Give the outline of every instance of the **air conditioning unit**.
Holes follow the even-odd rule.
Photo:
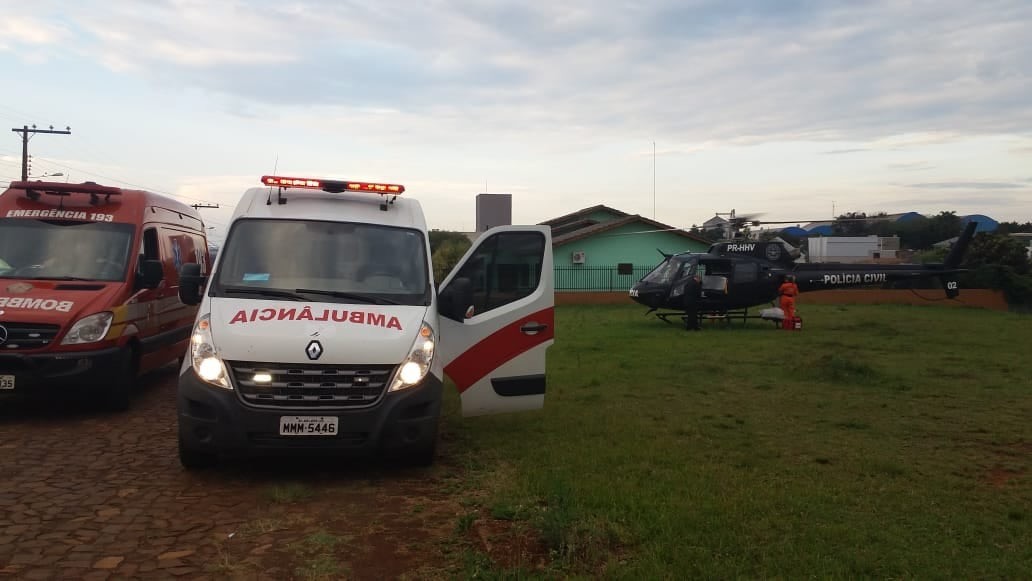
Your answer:
[[[584,251],[576,251],[572,253],[572,262],[575,264],[584,264],[586,260],[586,255]]]

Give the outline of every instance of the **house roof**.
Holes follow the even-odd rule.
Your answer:
[[[684,230],[680,229],[637,215],[626,215],[622,218],[595,224],[553,238],[553,246],[558,246],[585,238],[629,224],[637,222],[651,227],[650,231],[666,231],[706,245],[711,244],[707,239]]]
[[[601,211],[606,211],[611,213],[620,218],[630,216],[626,213],[602,204],[582,209],[575,212],[545,221],[539,223],[539,225],[548,225],[553,227],[566,224],[572,222],[586,220],[591,214]]]
[[[574,221],[551,226],[553,237],[561,236],[585,228],[601,223],[598,220],[582,219]]]

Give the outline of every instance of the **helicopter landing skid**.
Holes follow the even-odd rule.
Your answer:
[[[719,311],[700,311],[697,316],[699,325],[706,321],[720,321],[729,324],[735,321],[740,321],[744,324],[747,320],[752,319],[768,320],[759,315],[749,315],[748,309],[739,309],[741,310]],[[669,324],[675,324],[675,321],[670,320],[671,317],[677,317],[685,326],[691,328],[688,324],[686,311],[672,311],[670,312],[656,312],[655,316]],[[774,321],[776,326],[780,321]]]

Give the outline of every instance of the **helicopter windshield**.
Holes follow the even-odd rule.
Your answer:
[[[641,280],[642,282],[662,285],[669,284],[678,277],[680,271],[683,264],[685,269],[684,273],[688,275],[694,266],[693,262],[684,262],[668,258],[661,263]]]

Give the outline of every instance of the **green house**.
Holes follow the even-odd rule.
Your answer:
[[[552,228],[556,291],[624,291],[646,274],[662,260],[662,253],[701,252],[709,248],[710,242],[695,234],[637,215],[632,215],[601,204],[543,222]]]

